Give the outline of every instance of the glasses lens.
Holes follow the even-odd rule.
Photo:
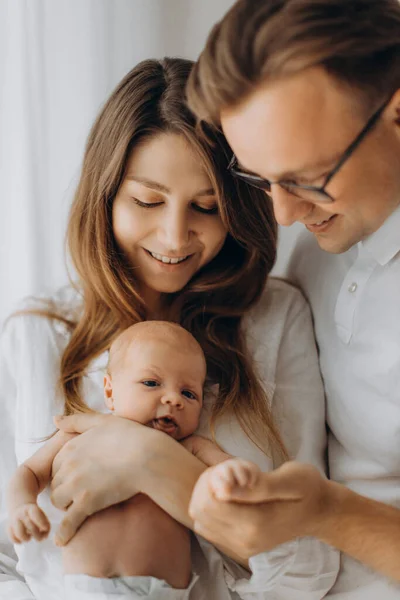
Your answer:
[[[333,200],[327,193],[322,190],[312,188],[310,189],[283,183],[278,184],[286,191],[291,194],[297,197],[313,203],[329,203],[333,201]]]
[[[237,178],[245,182],[249,185],[270,193],[271,185],[269,181],[261,178],[257,176],[253,176],[249,174],[240,172],[241,171],[236,171],[232,170],[232,174]]]

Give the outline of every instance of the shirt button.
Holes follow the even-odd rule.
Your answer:
[[[348,287],[348,291],[351,293],[354,293],[356,291],[358,286],[356,282],[354,282]]]

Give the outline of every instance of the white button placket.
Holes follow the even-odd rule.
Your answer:
[[[377,265],[376,261],[370,257],[363,256],[359,256],[344,278],[337,300],[335,311],[335,325],[338,337],[344,344],[349,344],[354,331],[354,323],[356,311],[360,303],[363,291],[372,273]]]

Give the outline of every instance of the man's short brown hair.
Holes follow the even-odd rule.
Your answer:
[[[221,110],[239,104],[262,82],[279,78],[319,64],[340,81],[361,92],[369,105],[374,105],[396,91],[400,86],[400,0],[238,0],[221,21],[215,25],[209,36],[206,46],[191,74],[188,86],[188,96],[190,108],[200,119],[218,126]]]

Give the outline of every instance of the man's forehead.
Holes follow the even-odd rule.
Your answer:
[[[289,171],[297,172],[331,163],[334,158],[347,143],[354,129],[355,103],[349,96],[349,91],[338,84],[321,69],[314,68],[269,84],[262,85],[242,103],[221,113],[222,128],[241,165],[246,169],[268,177],[272,179]],[[268,174],[262,171],[268,163]]]

